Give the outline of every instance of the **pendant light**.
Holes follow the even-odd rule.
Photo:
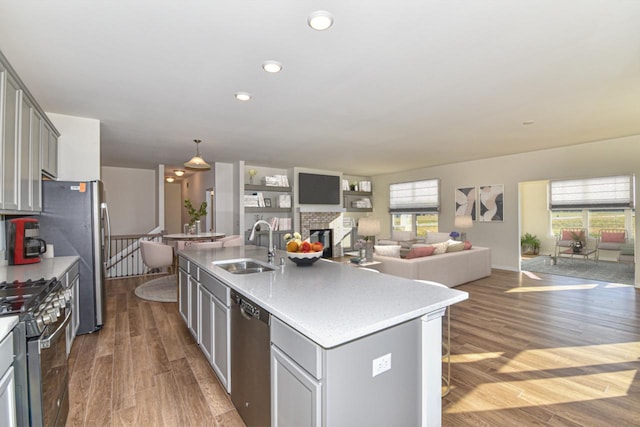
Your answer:
[[[198,144],[201,143],[201,140],[195,139],[193,140],[196,144],[196,148],[197,152],[196,155],[187,162],[184,163],[184,166],[188,169],[199,171],[203,171],[210,170],[211,166],[200,156]]]

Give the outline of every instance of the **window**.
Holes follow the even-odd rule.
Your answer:
[[[431,179],[433,180],[418,181],[394,184],[390,184],[390,213],[392,217],[392,230],[401,231],[410,231],[417,237],[426,235],[427,231],[438,231],[438,214],[440,201],[439,196],[439,179]]]
[[[599,237],[601,229],[627,229],[629,237],[633,238],[635,221],[634,200],[634,175],[575,180],[551,181],[549,187],[550,199],[551,226],[553,234],[557,236],[562,228],[587,228],[589,236],[593,238]]]

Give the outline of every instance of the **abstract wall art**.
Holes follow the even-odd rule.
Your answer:
[[[504,218],[504,185],[487,185],[485,186],[480,186],[478,194],[479,202],[479,222],[502,222]]]
[[[461,216],[470,215],[472,218],[472,220],[476,220],[476,187],[461,187],[455,189],[455,216]]]

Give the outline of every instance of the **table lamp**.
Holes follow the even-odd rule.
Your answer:
[[[373,240],[369,238],[376,236],[380,233],[380,220],[373,218],[366,217],[364,218],[360,218],[358,222],[358,235],[364,236],[366,241],[365,252],[365,260],[370,261],[374,258],[372,257],[373,251]]]
[[[456,229],[466,230],[467,229],[472,228],[473,224],[473,220],[471,215],[462,215],[455,217],[454,225]],[[460,237],[461,242],[466,240],[466,232],[461,230]]]

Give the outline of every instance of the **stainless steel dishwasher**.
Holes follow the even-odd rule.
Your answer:
[[[231,307],[231,400],[248,427],[261,427],[270,426],[270,313],[248,299],[232,290],[231,295],[232,302]]]

